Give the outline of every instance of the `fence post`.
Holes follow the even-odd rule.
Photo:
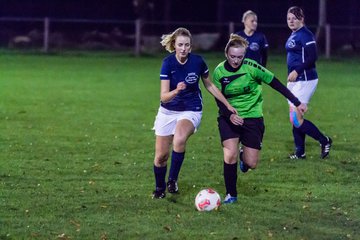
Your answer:
[[[229,36],[231,33],[235,33],[235,26],[234,22],[230,21],[232,22],[229,22]]]
[[[49,41],[50,21],[48,17],[47,17],[45,18],[44,19],[44,31],[43,36],[44,34],[43,41],[43,52],[47,53],[48,51],[49,45]]]
[[[137,19],[136,21],[135,19],[135,56],[140,56],[141,50],[141,27],[142,23],[141,19]]]
[[[325,56],[328,60],[330,58],[331,52],[331,28],[330,24],[326,24],[325,27]]]

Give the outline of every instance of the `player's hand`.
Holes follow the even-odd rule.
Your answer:
[[[179,82],[177,85],[177,89],[178,91],[186,89],[186,85],[185,82]]]
[[[232,113],[237,115],[238,113],[236,109],[230,105],[227,106],[227,107],[230,112],[232,112]]]
[[[301,114],[304,114],[307,110],[307,105],[303,103],[301,103],[297,108]]]
[[[296,81],[297,77],[298,77],[298,73],[294,70],[288,75],[287,81],[289,82],[293,82]]]
[[[243,125],[244,121],[245,120],[236,114],[232,114],[230,117],[230,121],[235,125]]]

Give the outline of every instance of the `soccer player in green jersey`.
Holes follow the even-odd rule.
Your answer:
[[[247,172],[249,168],[252,169],[256,168],[258,162],[265,126],[264,127],[262,107],[263,103],[262,92],[262,83],[268,84],[284,96],[298,108],[299,112],[304,113],[307,111],[306,105],[300,102],[274,75],[274,74],[251,59],[244,58],[248,44],[247,40],[236,34],[231,34],[225,49],[226,60],[220,63],[215,69],[213,75],[213,81],[215,85],[223,94],[229,103],[237,110],[238,114],[229,111],[225,105],[217,100],[217,104],[219,108],[218,125],[223,148],[224,160],[224,179],[226,190],[226,195],[223,203],[234,203],[237,199],[237,161],[239,154],[239,145],[241,142],[240,159],[240,168],[242,172]]]

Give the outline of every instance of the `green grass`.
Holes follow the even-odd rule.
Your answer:
[[[318,65],[320,81],[306,116],[335,141],[329,160],[319,160],[319,144],[311,139],[307,140],[307,161],[290,161],[286,157],[293,147],[286,100],[268,86],[264,86],[264,113],[266,129],[260,163],[257,169],[246,174],[239,173],[238,180],[239,200],[237,204],[222,206],[218,211],[202,213],[195,210],[194,199],[197,192],[204,187],[212,187],[224,196],[224,186],[222,172],[222,153],[216,123],[217,108],[211,95],[204,91],[204,114],[200,129],[188,142],[186,157],[179,179],[180,194],[160,200],[151,200],[151,194],[155,184],[152,170],[154,153],[154,134],[151,130],[159,102],[159,71],[162,57],[135,58],[118,54],[83,54],[41,55],[4,53],[0,59],[1,72],[0,85],[0,239],[360,239],[360,192],[359,188],[360,156],[359,102],[360,88],[358,69],[360,61],[355,59],[319,60]],[[270,56],[268,67],[282,80],[286,78],[285,56]],[[205,58],[211,70],[222,60],[222,54],[206,54]]]

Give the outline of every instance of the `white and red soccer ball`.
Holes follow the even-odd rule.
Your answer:
[[[195,199],[195,205],[197,210],[200,211],[210,211],[215,209],[216,210],[221,204],[221,199],[219,194],[214,190],[210,188],[205,188],[207,189],[202,189],[197,195]]]

